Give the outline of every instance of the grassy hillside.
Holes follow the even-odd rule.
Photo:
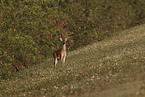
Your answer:
[[[1,80],[0,89],[0,96],[26,96],[53,97],[58,96],[56,97],[74,96],[89,97],[87,96],[96,97],[144,97],[145,95],[145,37],[145,25],[141,25],[143,26],[138,26],[121,32],[108,39],[101,41],[80,49],[70,52],[69,51],[67,56],[65,69],[62,69],[60,63],[57,66],[56,70],[53,69],[53,58],[48,59],[44,59],[44,62],[35,66],[33,66],[26,70],[24,70],[15,75],[11,78],[6,80]]]

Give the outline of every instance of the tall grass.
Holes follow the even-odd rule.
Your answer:
[[[105,97],[109,96],[110,97],[137,97],[137,96],[141,97],[145,96],[145,67],[145,61],[144,63],[145,57],[145,25],[141,25],[143,26],[138,26],[121,32],[121,33],[117,34],[112,37],[105,40],[101,42],[94,43],[93,45],[89,45],[86,47],[80,48],[76,50],[69,52],[66,60],[66,64],[65,69],[62,69],[60,63],[57,65],[57,69],[53,71],[53,60],[52,58],[44,60],[44,62],[35,66],[33,66],[26,70],[22,71],[10,78],[6,80],[1,80],[0,89],[0,96],[27,96],[54,97],[77,96]]]

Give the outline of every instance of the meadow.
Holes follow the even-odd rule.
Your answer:
[[[53,58],[48,58],[44,59],[42,63],[38,64],[15,74],[10,78],[5,80],[1,80],[0,85],[0,97],[13,97],[22,96],[31,97],[29,96],[36,97],[90,97],[145,97],[145,25],[140,25],[142,26],[138,26],[116,33],[112,36],[100,42],[97,42],[84,47],[79,48],[76,50],[70,51],[67,53],[66,64],[64,69],[61,68],[60,61],[57,65],[56,70],[54,70],[53,62]]]

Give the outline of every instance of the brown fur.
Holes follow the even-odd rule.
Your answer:
[[[54,57],[54,69],[56,69],[56,65],[59,59],[61,59],[61,65],[64,69],[65,64],[66,50],[66,44],[67,38],[65,38],[64,42],[61,37],[60,40],[61,40],[63,44],[63,48],[60,50],[55,51],[53,55]]]

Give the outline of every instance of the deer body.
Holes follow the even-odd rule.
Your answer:
[[[66,51],[66,44],[67,38],[64,39],[66,40],[62,40],[62,38],[59,39],[61,40],[63,44],[63,48],[54,52],[54,69],[56,69],[56,65],[59,59],[61,59],[61,65],[63,69],[65,65]]]

